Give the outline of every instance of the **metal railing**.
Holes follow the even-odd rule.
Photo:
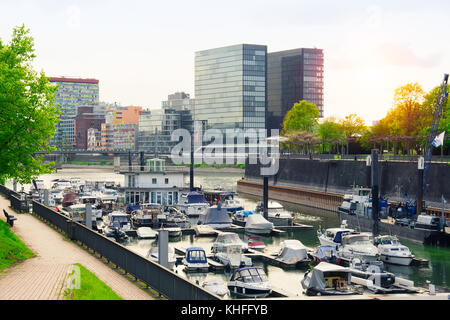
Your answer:
[[[281,153],[280,158],[283,159],[302,159],[325,160],[358,160],[365,161],[368,155],[370,154],[309,154],[285,153]],[[387,153],[385,154],[379,154],[379,161],[410,161],[417,162],[419,157],[424,155],[395,155]],[[432,157],[432,162],[439,162],[450,163],[450,156],[440,156],[436,155]]]
[[[103,235],[79,223],[74,221],[50,208],[38,202],[33,201],[33,212],[57,227],[68,235],[71,240],[79,241],[113,263],[158,292],[169,299],[178,300],[203,300],[219,299],[221,298],[211,293],[181,277],[172,271],[135,253],[118,243],[109,239]]]

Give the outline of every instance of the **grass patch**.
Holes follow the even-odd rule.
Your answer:
[[[29,258],[36,256],[11,230],[8,224],[2,220],[0,220],[0,272],[17,262],[22,261]]]
[[[79,284],[79,289],[74,288],[71,292],[68,288],[65,292],[64,295],[67,300],[124,300],[119,296],[109,287],[96,276],[87,269],[78,263],[74,265],[79,268],[80,273]]]

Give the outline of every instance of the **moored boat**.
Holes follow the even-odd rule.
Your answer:
[[[349,295],[360,294],[353,287],[351,283],[351,270],[348,268],[325,262],[321,262],[311,270],[308,270],[301,281],[301,284],[307,295],[317,296],[340,295]]]
[[[138,227],[136,231],[138,238],[143,239],[151,239],[156,238],[158,233],[156,231],[149,227]]]
[[[374,244],[378,247],[380,254],[380,260],[387,263],[399,265],[409,266],[413,260],[414,256],[409,249],[409,248],[403,245],[399,242],[398,238],[394,236],[385,235],[383,236],[379,236],[374,238]]]
[[[290,240],[285,240],[281,242],[280,246],[280,250],[277,256],[276,255],[277,259],[289,264],[295,264],[295,266],[304,267],[308,265],[311,260],[308,255],[307,248],[298,240],[292,239],[288,239]]]
[[[245,227],[245,231],[254,234],[269,235],[272,231],[274,226],[272,222],[270,222],[264,218],[261,214],[253,214],[248,216],[246,222]]]
[[[200,247],[189,247],[191,248],[187,248],[185,256],[182,261],[185,266],[185,270],[194,272],[198,271],[203,272],[207,272],[209,268],[209,264],[207,260],[206,254],[204,249]]]
[[[235,270],[227,284],[230,293],[238,296],[250,298],[263,298],[268,296],[272,292],[272,288],[270,283],[263,269],[259,267],[248,267]]]

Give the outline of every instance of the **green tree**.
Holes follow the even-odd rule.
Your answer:
[[[287,134],[299,130],[310,132],[312,132],[315,127],[318,123],[318,119],[320,114],[318,110],[316,105],[305,100],[302,100],[294,104],[293,107],[288,111],[283,121],[283,128],[282,133]]]
[[[10,43],[3,43],[0,38],[0,182],[4,183],[6,179],[14,179],[21,183],[28,183],[34,178],[41,174],[51,172],[52,163],[43,164],[43,155],[33,156],[38,151],[48,152],[54,149],[49,146],[49,140],[53,137],[55,130],[55,125],[58,121],[59,107],[54,107],[54,99],[56,86],[52,86],[42,70],[39,74],[33,69],[31,62],[35,58],[34,49],[34,40],[29,34],[29,30],[22,26],[14,28]]]
[[[431,90],[425,95],[423,105],[423,109],[427,111],[428,119],[427,117],[427,122],[423,122],[426,127],[422,131],[424,135],[428,135],[430,131],[434,111],[436,106],[436,102],[440,87],[441,86],[437,86]],[[447,103],[443,107],[442,113],[439,124],[438,132],[440,133],[445,130],[447,137],[450,132],[450,99],[447,99]],[[444,144],[445,148],[450,147],[450,140],[447,139]],[[450,92],[450,85],[447,86],[447,91]],[[426,140],[425,138],[423,144]]]
[[[360,137],[365,129],[365,124],[364,120],[363,120],[355,114],[348,114],[344,119],[340,121],[340,124],[342,128],[342,132],[345,138],[347,146],[346,151],[347,155],[348,153],[348,143],[350,138],[356,136]]]
[[[331,143],[336,142],[342,140],[343,136],[342,129],[341,125],[338,123],[334,117],[327,117],[322,123],[318,125],[317,133],[321,140],[322,146],[322,152],[325,153],[327,148],[329,154],[331,150]]]

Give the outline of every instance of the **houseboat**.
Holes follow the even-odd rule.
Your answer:
[[[189,190],[185,185],[185,172],[175,169],[167,168],[165,164],[165,160],[156,158],[154,159],[149,159],[143,171],[137,170],[141,168],[125,168],[119,172],[124,176],[124,187],[119,189],[124,195],[126,204],[136,205],[144,203],[156,203],[162,205],[174,205],[178,204],[181,194]]]

